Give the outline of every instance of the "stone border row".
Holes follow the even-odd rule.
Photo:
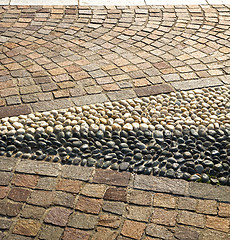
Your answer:
[[[176,90],[190,90],[195,89],[199,86],[201,88],[219,86],[223,86],[230,83],[230,78],[224,78],[221,83],[221,80],[217,78],[202,78],[198,80],[191,80],[171,83],[171,85],[167,84],[157,84],[152,86],[142,87],[132,89],[128,89],[110,92],[97,94],[87,95],[77,97],[54,99],[56,100],[43,101],[35,103],[8,106],[0,107],[0,118],[13,116],[24,115],[34,112],[38,112],[62,109],[68,108],[72,106],[79,106],[98,103],[102,103],[110,101],[114,101],[127,99],[131,99],[137,97],[143,97],[160,94],[173,92],[175,87]]]
[[[43,176],[57,177],[59,176],[74,180],[80,180],[100,184],[106,184],[121,187],[128,187],[136,189],[171,194],[182,196],[213,200],[230,203],[230,188],[227,186],[216,186],[203,183],[188,182],[184,180],[142,175],[134,174],[127,172],[119,172],[111,170],[100,169],[96,169],[92,167],[87,167],[68,165],[62,165],[58,163],[54,163],[38,162],[30,160],[20,160],[13,158],[0,157],[0,171],[8,171],[27,174],[37,174]]]

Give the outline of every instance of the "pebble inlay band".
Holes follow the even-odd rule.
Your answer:
[[[230,185],[229,173],[230,161],[230,114],[229,89],[225,87],[198,89],[191,91],[185,91],[148,97],[123,100],[101,104],[93,104],[80,107],[72,107],[68,109],[23,115],[16,117],[8,117],[0,119],[0,155],[12,156],[46,161],[61,162],[65,164],[80,164],[84,166],[95,166],[99,168],[110,168],[114,170],[127,171],[166,177],[223,184]]]

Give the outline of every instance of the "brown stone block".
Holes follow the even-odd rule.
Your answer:
[[[113,215],[105,214],[103,214],[99,216],[99,220],[98,225],[105,226],[103,227],[119,228],[119,227],[121,223],[121,218],[117,216]]]
[[[32,112],[30,107],[28,106],[30,105],[25,105],[21,104],[21,105],[14,106],[10,106],[0,107],[0,118],[14,116],[22,115],[26,115]]]
[[[40,229],[41,225],[38,221],[29,219],[19,219],[14,227],[13,232],[14,233],[21,235],[28,236],[36,236],[38,232]]]
[[[218,215],[222,217],[230,217],[230,204],[228,203],[219,203],[219,208],[218,206],[219,212],[218,210]]]
[[[143,237],[144,230],[146,226],[146,224],[144,223],[128,220],[125,220],[121,233],[123,235],[137,240],[141,239],[142,235]]]
[[[88,198],[89,197],[80,196],[78,200],[76,205],[76,209],[86,213],[98,214],[99,213],[102,206],[102,200],[98,199]]]
[[[229,219],[222,218],[214,216],[207,216],[207,218],[206,227],[217,230],[225,232],[229,232],[229,226],[230,222]]]
[[[169,226],[175,226],[176,223],[177,211],[173,210],[167,210],[160,208],[154,208],[152,217],[151,218],[151,222],[156,223],[154,224],[159,224]]]
[[[113,240],[117,239],[118,233],[119,232],[106,228],[98,227],[92,237],[91,240]]]
[[[154,196],[153,206],[159,207],[172,208],[176,208],[176,201],[177,201],[176,197],[173,196],[168,194],[159,193],[155,193]]]
[[[126,202],[127,200],[127,194],[126,189],[122,188],[108,188],[105,193],[104,198],[106,200],[110,200],[119,201]]]
[[[0,187],[0,199],[2,199],[6,197],[9,191],[9,187],[1,186]]]
[[[118,186],[128,186],[129,181],[131,174],[127,172],[122,172],[124,173],[117,172],[110,170],[108,170],[96,169],[95,176],[94,174],[93,182],[103,184],[113,185]]]
[[[82,182],[77,180],[61,179],[60,179],[56,187],[56,190],[58,190],[74,193],[79,193],[80,190],[82,185]]]
[[[67,228],[69,227],[65,228],[64,234],[62,239],[65,240],[87,240],[89,239],[91,234],[90,233],[90,232],[77,229],[73,228]]]
[[[136,88],[135,91],[138,97],[148,96],[160,94],[164,93],[168,93],[173,91],[173,89],[170,85],[166,84],[157,84],[153,86],[143,87]]]
[[[72,210],[67,209],[59,207],[53,207],[48,213],[44,221],[48,223],[50,223],[54,225],[61,226],[66,226],[68,219],[69,216],[72,212]]]
[[[30,194],[30,190],[21,188],[12,188],[9,193],[8,196],[8,198],[15,201],[24,202],[26,201]]]

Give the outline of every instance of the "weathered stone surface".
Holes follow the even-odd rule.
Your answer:
[[[48,176],[57,176],[59,173],[60,169],[60,165],[55,163],[39,162],[32,161],[30,160],[25,160],[27,161],[22,161],[17,165],[16,170],[18,172],[23,173],[36,174]]]
[[[148,223],[146,230],[146,234],[152,237],[154,237],[167,240],[168,239],[173,239],[173,235],[166,227],[159,225],[155,225],[157,224],[150,223],[149,225]]]
[[[189,183],[184,180],[176,179],[171,179],[160,177],[149,176],[141,175],[135,175],[134,180],[134,187],[135,189],[148,190],[159,192],[170,193],[176,194],[183,195],[186,193],[186,189],[188,184]]]
[[[98,221],[98,217],[93,215],[80,213],[73,213],[70,217],[68,222],[68,226],[71,227],[82,229],[94,229],[94,228]]]
[[[128,220],[125,220],[124,224],[122,228],[121,234],[128,237],[135,239],[141,239],[142,236],[144,232],[144,230],[146,226],[146,224],[144,223]]]
[[[69,216],[72,212],[72,210],[59,207],[53,207],[48,213],[45,219],[45,222],[53,224],[59,226],[66,226],[68,219]]]
[[[62,234],[64,230],[62,228],[48,225],[45,225],[41,230],[39,236],[40,240],[41,239],[47,240],[60,239]]]
[[[91,234],[89,232],[73,228],[70,228],[69,227],[65,228],[65,229],[63,237],[63,240],[73,240],[78,239],[83,240],[87,240],[89,239]]]
[[[11,179],[13,175],[11,172],[0,172],[1,175],[0,180],[0,186],[7,186],[11,180]]]
[[[127,196],[126,189],[122,188],[108,188],[105,193],[104,198],[106,200],[121,201],[126,202],[127,200]]]
[[[126,172],[122,172],[122,173],[110,170],[106,170],[96,169],[96,171],[93,180],[94,183],[105,184],[109,184],[117,186],[123,186],[123,187],[128,185],[130,177],[130,173]]]
[[[3,171],[12,171],[16,164],[18,160],[14,158],[0,157],[0,170]]]
[[[79,196],[76,206],[76,209],[83,212],[88,213],[95,214],[99,214],[102,204],[102,200],[100,199],[95,199],[82,196]]]
[[[218,200],[223,201],[230,202],[230,190],[228,186],[217,186],[209,185],[202,183],[191,183],[193,182],[189,183],[189,187],[188,191],[190,196],[194,197],[198,197],[200,198]]]
[[[36,236],[41,226],[41,224],[37,221],[29,219],[19,219],[14,227],[13,232],[13,233],[21,235],[30,236]]]
[[[64,178],[68,178],[76,180],[88,181],[91,176],[92,176],[93,168],[86,168],[78,166],[63,166],[62,171],[62,177]]]

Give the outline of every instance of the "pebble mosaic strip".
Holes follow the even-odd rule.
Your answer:
[[[230,89],[226,87],[207,88],[188,91],[175,92],[148,97],[116,101],[71,108],[62,110],[53,110],[49,112],[36,113],[14,117],[8,117],[0,119],[0,155],[12,156],[44,161],[60,162],[64,164],[71,164],[101,168],[109,168],[114,170],[135,172],[135,173],[184,179],[192,181],[210,182],[214,184],[230,185],[230,103],[229,99]]]

